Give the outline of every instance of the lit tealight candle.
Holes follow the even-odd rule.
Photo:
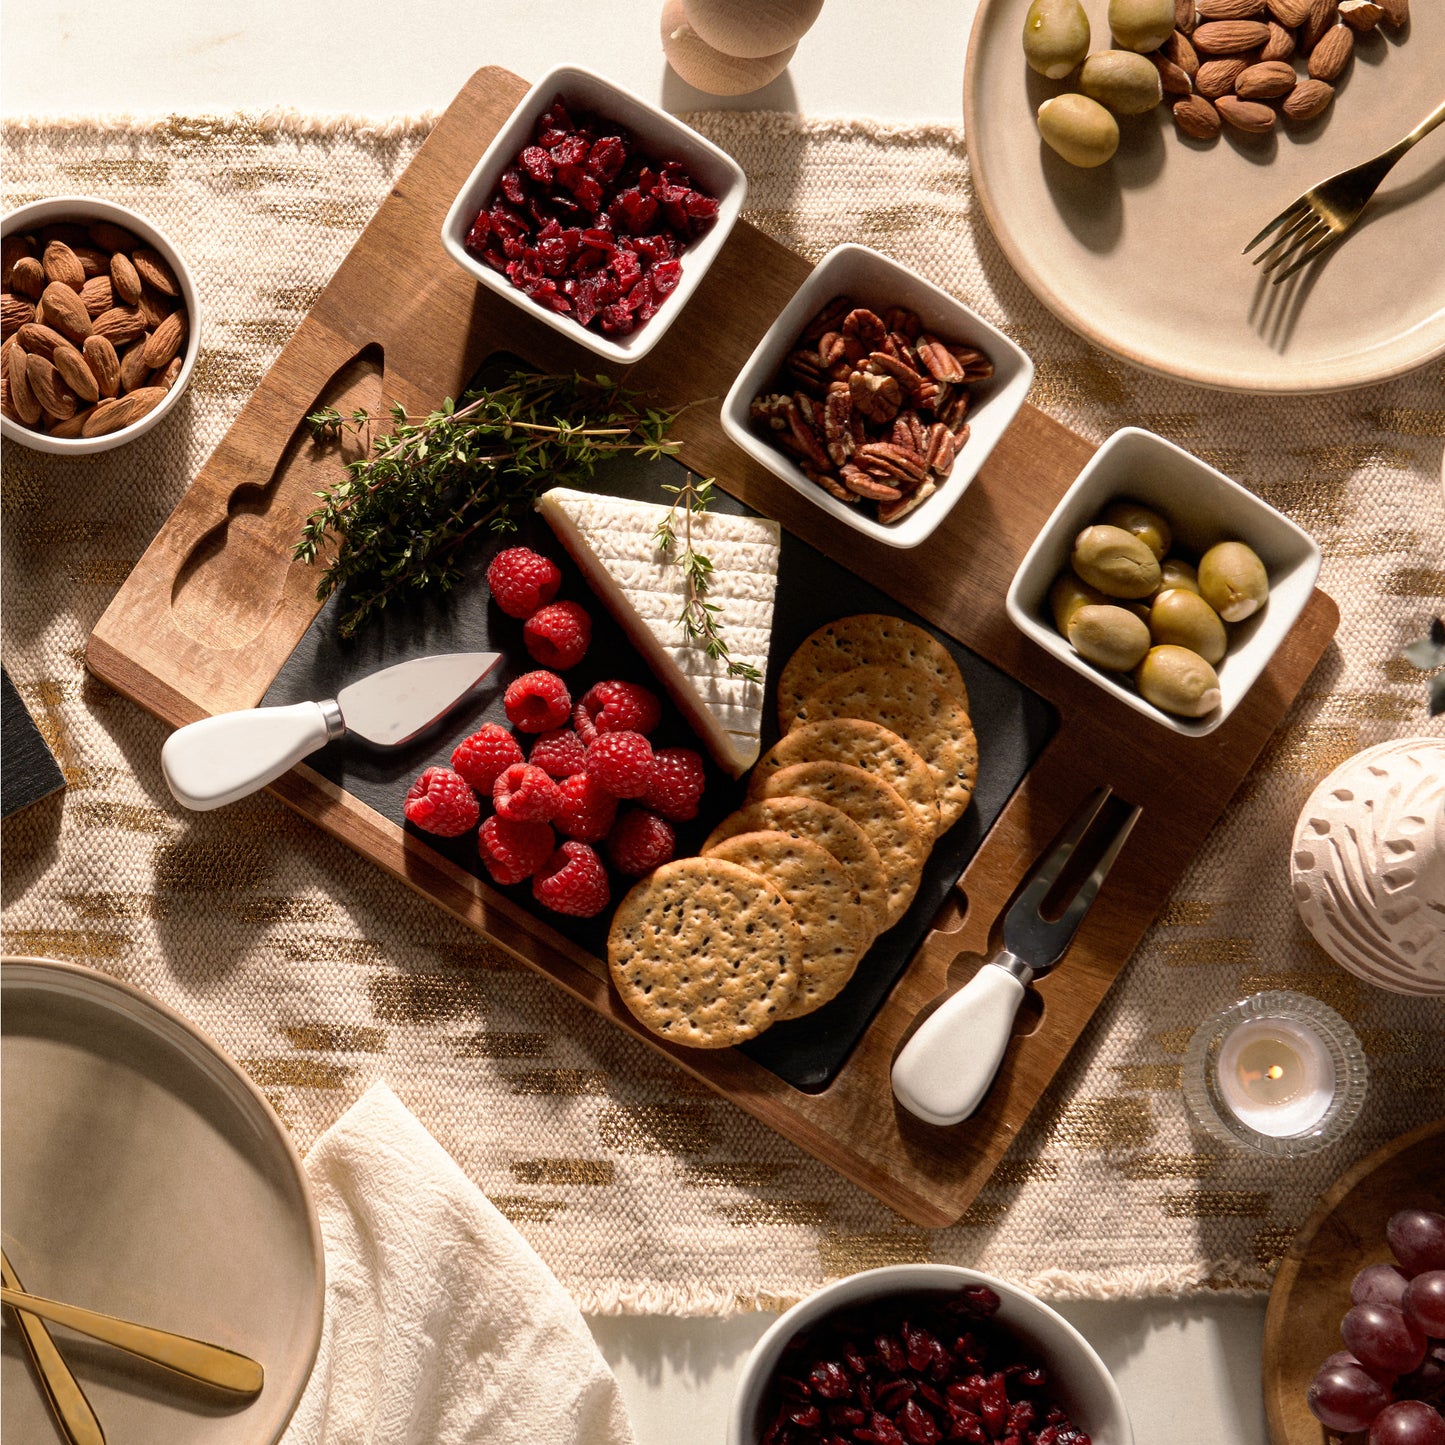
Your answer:
[[[1217,1080],[1220,1097],[1244,1126],[1277,1139],[1299,1134],[1317,1125],[1329,1109],[1335,1093],[1336,1070],[1325,1040],[1301,1020],[1268,1017],[1243,1020],[1226,1035],[1218,1049]]]

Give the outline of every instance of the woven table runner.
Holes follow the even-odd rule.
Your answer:
[[[377,1078],[383,1078],[524,1234],[587,1311],[701,1313],[782,1306],[831,1277],[882,1263],[932,1259],[983,1268],[1055,1297],[1266,1289],[1276,1262],[1323,1187],[1368,1150],[1445,1111],[1445,1008],[1370,988],[1332,964],[1299,924],[1288,890],[1288,845],[1299,808],[1319,777],[1362,746],[1445,727],[1426,715],[1424,679],[1399,654],[1445,606],[1445,518],[1440,479],[1445,369],[1437,363],[1396,382],[1350,394],[1297,400],[1228,396],[1149,376],[1078,340],[1032,298],[994,245],[975,199],[959,131],[730,113],[688,117],[742,162],[751,182],[749,220],[812,260],[843,239],[868,243],[923,271],[1011,334],[1037,361],[1033,402],[1096,442],[1126,423],[1157,430],[1237,478],[1313,532],[1326,551],[1321,583],[1342,607],[1338,638],[1001,1166],[958,1226],[919,1230],[264,795],[214,814],[187,815],[171,801],[159,772],[162,726],[84,673],[83,644],[102,611],[426,135],[425,120],[378,126],[277,115],[138,123],[11,123],[4,130],[3,206],[61,193],[95,194],[133,207],[169,233],[192,267],[206,317],[194,384],[171,417],[139,442],[88,460],[57,459],[7,445],[3,481],[3,661],[64,769],[67,791],[9,820],[3,836],[5,949],[82,961],[151,991],[210,1031],[266,1091],[303,1150]],[[1242,994],[1277,986],[1315,994],[1349,1018],[1369,1052],[1372,1091],[1358,1127],[1330,1150],[1287,1166],[1228,1153],[1189,1126],[1180,1089],[1180,1060],[1193,1028]]]

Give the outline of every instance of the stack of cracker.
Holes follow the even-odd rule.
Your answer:
[[[928,633],[898,617],[869,613],[832,622],[811,634],[784,666],[777,691],[781,738],[751,770],[747,802],[710,833],[699,857],[667,863],[637,885],[618,908],[609,937],[609,964],[618,992],[636,1017],[658,1036],[694,1047],[723,1047],[742,1042],[776,1022],[809,1013],[841,992],[877,935],[903,917],[916,893],[934,841],[961,818],[972,796],[979,763],[965,685],[954,657]]]

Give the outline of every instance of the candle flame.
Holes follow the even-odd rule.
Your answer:
[[[1267,1077],[1273,1080],[1277,1080],[1283,1076],[1284,1070],[1278,1065],[1272,1065],[1267,1071]]]

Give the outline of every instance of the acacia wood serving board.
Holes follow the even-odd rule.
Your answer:
[[[1005,619],[1004,594],[1021,557],[1093,447],[1026,405],[951,515],[925,545],[904,553],[870,542],[810,505],[725,440],[718,405],[749,353],[808,272],[807,262],[740,222],[680,318],[627,380],[673,408],[694,401],[675,427],[685,461],[1038,693],[1058,712],[1059,728],[988,834],[915,958],[830,1086],[805,1094],[735,1050],[695,1051],[661,1043],[637,1024],[610,987],[605,964],[304,764],[271,786],[285,802],[915,1222],[934,1227],[956,1221],[988,1178],[1330,641],[1339,617],[1333,602],[1318,590],[1259,680],[1224,726],[1200,740],[1141,724],[1136,714],[1023,638]],[[347,453],[313,446],[302,421],[318,403],[375,408],[396,401],[423,411],[464,387],[486,356],[506,350],[549,372],[591,364],[575,346],[466,276],[441,250],[440,222],[461,184],[528,86],[512,73],[490,67],[475,74],[448,109],[100,620],[86,650],[92,672],[173,726],[259,701],[315,615],[315,571],[292,563],[290,550],[318,490],[338,479]],[[919,1010],[975,970],[1018,883],[1087,793],[1103,782],[1145,811],[1063,965],[1041,982],[994,1085],[974,1118],[946,1130],[923,1125],[895,1107],[888,1079],[892,1060]]]

